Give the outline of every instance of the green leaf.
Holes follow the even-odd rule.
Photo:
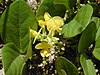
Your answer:
[[[75,0],[54,0],[54,4],[58,4],[63,5],[66,7],[66,10],[72,10],[73,6],[74,6]]]
[[[28,49],[26,54],[25,59],[31,58],[32,56],[32,42],[30,41]]]
[[[67,74],[63,69],[57,68],[57,71],[59,75],[67,75]]]
[[[99,18],[100,15],[99,13],[100,9],[99,11],[100,5],[99,7],[98,3],[94,2],[92,2],[92,0],[91,1],[89,4],[93,7],[93,15],[91,16],[98,16]],[[97,2],[98,2],[98,1],[97,0]]]
[[[2,16],[1,15],[0,26],[1,26],[3,30],[2,31],[2,37],[5,43],[12,42],[17,46],[15,47],[18,47],[20,52],[23,53],[25,53],[28,48],[29,42],[30,41],[29,34],[29,28],[35,29],[35,30],[37,29],[37,25],[35,15],[31,9],[27,4],[25,1],[21,0],[16,0],[18,1],[13,2],[8,9],[4,12]]]
[[[40,5],[37,11],[36,16],[37,14],[37,19],[40,20],[38,19],[43,19],[44,13],[47,12],[52,16],[56,16],[55,15],[59,16],[64,17],[66,10],[65,6],[61,4],[53,4],[54,0],[42,0]]]
[[[2,0],[0,0],[0,2],[1,4]]]
[[[18,0],[12,0],[13,2]],[[28,0],[24,0],[22,1],[26,1]]]
[[[100,60],[100,48],[95,48],[93,52],[93,54],[95,57],[96,58],[99,60]],[[99,42],[100,42],[100,41],[99,40]]]
[[[16,50],[17,49],[14,44],[9,43],[5,45],[2,49],[2,60],[4,69],[5,75],[22,75],[23,68],[25,64],[25,61],[22,54],[21,56]]]
[[[86,59],[83,55],[81,55],[80,60],[83,70],[85,75],[96,75],[95,69],[91,60],[90,59]]]
[[[36,15],[38,20],[39,19],[43,19],[44,13],[46,12],[50,13],[46,10],[52,10],[53,12],[52,8],[53,10],[53,0],[42,0],[40,5],[38,9]]]
[[[96,32],[97,28],[96,30],[96,26],[95,22],[91,21],[93,22],[90,22],[86,29],[84,30],[81,37],[78,45],[78,49],[79,53],[85,52],[83,51],[89,48],[88,47],[95,41]]]
[[[64,36],[68,38],[76,36],[76,35],[81,33],[87,26],[89,23],[93,12],[93,8],[89,5],[87,5],[89,4],[85,5],[81,8],[79,10],[76,15],[74,19],[67,24],[64,25],[62,30],[62,34],[64,34]],[[89,12],[90,12],[90,13],[89,14]]]
[[[93,54],[99,61],[100,59],[100,25],[99,28],[96,34],[96,37],[95,42],[96,40],[94,51],[93,49]]]
[[[17,0],[12,0],[13,2]]]
[[[99,28],[100,24],[100,18],[96,17],[93,17],[92,20],[93,21],[96,23],[97,29]]]
[[[74,64],[70,62],[70,61],[63,57],[60,57],[56,60],[55,65],[58,73],[59,75],[63,74],[61,75],[65,74],[65,71],[67,75],[78,75],[78,71]]]

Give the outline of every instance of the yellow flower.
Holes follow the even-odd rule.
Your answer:
[[[40,51],[41,56],[43,57],[47,57],[51,55],[51,51],[49,49],[45,50],[47,49],[44,49]]]
[[[47,30],[50,31],[51,29],[54,30],[60,30],[60,27],[63,26],[64,22],[62,18],[58,16],[53,17],[53,18],[46,12],[44,15],[44,17],[45,21],[41,20],[38,21],[40,26],[45,25],[47,26]]]
[[[46,12],[45,11],[44,18],[46,22],[49,21],[52,17]]]
[[[31,36],[34,38],[39,35],[38,34],[35,30],[34,30],[30,29]]]
[[[38,22],[40,27],[47,24],[46,23],[46,22],[42,20],[39,20]]]
[[[46,12],[44,15],[44,17],[45,21],[41,20],[38,21],[39,26],[42,26],[47,24],[45,23],[51,19],[51,16]]]
[[[36,40],[40,34],[40,33],[42,29],[42,28],[37,32],[34,30],[30,29],[31,37],[34,38],[33,44],[34,44]]]
[[[34,47],[37,49],[42,49],[40,52],[41,56],[44,57],[48,57],[51,53],[50,48],[54,48],[53,47],[52,45],[45,42],[42,42],[38,44]]]
[[[48,31],[53,30],[60,30],[60,27],[63,26],[64,23],[62,18],[58,16],[56,16],[52,18],[45,24],[47,25],[47,29]]]

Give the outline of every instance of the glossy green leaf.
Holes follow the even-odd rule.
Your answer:
[[[81,33],[87,26],[89,23],[93,12],[93,8],[91,6],[87,4],[88,5],[85,5],[81,8],[79,10],[76,15],[74,19],[67,24],[64,25],[62,31],[62,35],[63,33],[66,38],[67,36],[67,38],[76,36],[76,35]]]
[[[92,20],[93,21],[96,23],[97,29],[99,28],[100,24],[100,18],[96,17],[93,17]]]
[[[93,52],[93,54],[95,57],[96,58],[99,60],[100,60],[100,48],[95,48]],[[100,41],[99,40],[99,42],[100,42]]]
[[[37,14],[37,19],[43,19],[44,13],[47,12],[52,16],[56,16],[55,15],[59,16],[64,17],[66,10],[65,6],[61,4],[53,4],[54,0],[42,0],[40,5],[37,11],[36,16]]]
[[[93,17],[92,20],[93,21],[95,22],[98,30],[96,36],[96,40],[95,47],[93,53],[94,56],[99,60],[100,60],[100,42],[99,44],[100,40],[100,18],[96,17]]]
[[[81,37],[79,42],[78,49],[79,53],[85,52],[83,51],[89,48],[88,47],[95,41],[96,32],[97,28],[96,30],[96,26],[95,22],[91,21],[93,22],[90,22],[86,29],[84,30]]]
[[[67,74],[63,69],[57,68],[57,71],[59,75],[67,75]]]
[[[65,74],[65,71],[67,75],[78,75],[78,71],[74,64],[70,62],[70,61],[63,57],[60,57],[56,60],[55,65],[58,73],[59,75],[63,74],[61,75]]]
[[[95,68],[94,69],[93,63],[90,59],[86,59],[83,55],[81,55],[80,60],[83,70],[85,75],[96,75]]]
[[[93,53],[94,56],[99,60],[100,60],[100,25],[99,28],[96,34],[96,37],[95,42],[96,40],[95,47]]]
[[[29,34],[29,28],[35,29],[35,30],[37,29],[37,25],[35,17],[35,15],[31,9],[27,4],[27,3],[22,0],[18,0],[14,2],[13,2],[8,9],[4,12],[2,16],[1,15],[0,26],[3,28],[2,33],[2,37],[5,43],[12,42],[17,46],[15,47],[18,47],[20,52],[23,53],[25,53],[28,48],[29,42],[30,41]]]
[[[14,44],[9,44],[11,43],[7,44],[2,48],[2,60],[4,69],[5,75],[22,75],[23,68],[25,64],[25,61],[22,54],[21,56],[17,51],[16,49],[17,49]]]

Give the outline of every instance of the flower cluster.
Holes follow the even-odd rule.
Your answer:
[[[37,33],[35,30],[30,29],[32,39],[33,38],[34,38],[33,45],[37,39],[39,41],[41,42],[39,43],[34,47],[37,49],[41,49],[40,53],[42,57],[48,57],[52,54],[51,49],[52,48],[54,48],[54,44],[58,42],[59,38],[55,37],[55,33],[56,31],[59,32],[62,28],[61,27],[63,26],[64,22],[62,18],[58,16],[52,17],[46,12],[44,15],[44,20],[39,20],[38,23],[39,27],[40,25],[40,29]]]

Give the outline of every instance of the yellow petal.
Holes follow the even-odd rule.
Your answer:
[[[48,34],[48,35],[50,38],[54,36],[55,35],[55,31],[51,29]]]
[[[47,56],[51,55],[51,51],[48,49],[43,49],[45,50],[41,50],[40,53],[42,57],[49,57]]]
[[[64,25],[64,22],[62,18],[58,16],[54,16],[56,17],[53,17],[53,19],[55,23],[58,27],[60,27]]]
[[[34,38],[39,35],[38,34],[35,30],[34,30],[30,29],[31,36]]]
[[[64,22],[62,18],[58,16],[52,18],[46,23],[47,25],[47,30],[50,31],[51,29],[55,30],[59,30],[60,28],[60,27],[64,25]]]
[[[53,46],[52,45],[45,42],[43,42],[38,44],[34,47],[37,49],[44,49],[53,48]]]
[[[40,20],[38,21],[39,25],[39,26],[46,25],[46,22],[42,20]]]
[[[47,25],[47,30],[49,31],[54,27],[56,26],[54,21],[55,20],[51,19],[46,23]]]
[[[51,18],[51,16],[46,12],[44,15],[44,17],[45,21],[49,21]]]

